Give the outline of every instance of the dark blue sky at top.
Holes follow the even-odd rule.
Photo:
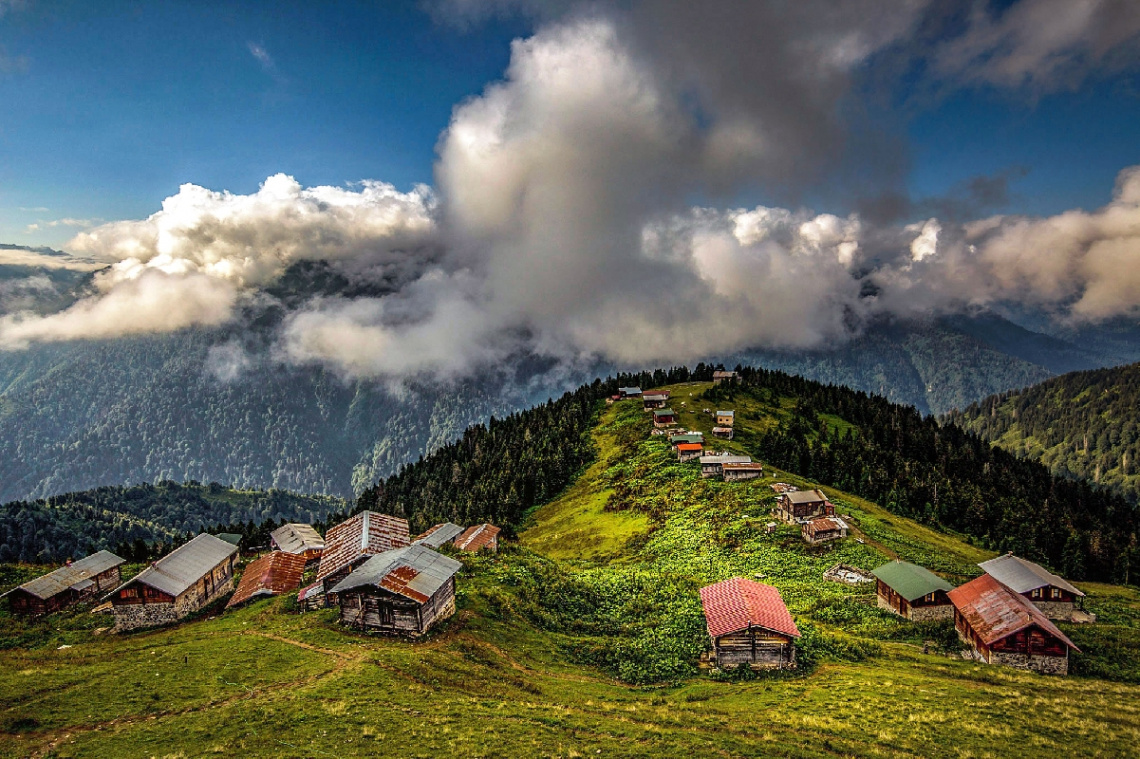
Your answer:
[[[112,219],[146,217],[185,182],[242,193],[253,191],[269,175],[285,171],[307,186],[379,179],[406,190],[418,182],[431,183],[436,143],[456,104],[502,76],[509,60],[511,40],[530,31],[524,20],[494,19],[465,30],[439,25],[414,2],[262,3],[198,2],[109,3],[28,1],[0,19],[0,243],[61,244],[77,228],[46,225],[55,218]],[[1081,89],[1030,100],[1020,94],[962,90],[918,110],[906,127],[911,155],[908,189],[915,198],[938,195],[973,176],[1025,170],[1011,185],[1012,199],[1004,211],[1047,214],[1073,207],[1095,208],[1108,200],[1117,171],[1140,160],[1140,100],[1135,83],[1119,78],[1086,83]],[[274,62],[268,69],[251,53],[250,44],[262,46]],[[820,211],[848,212],[842,200],[828,199]]]

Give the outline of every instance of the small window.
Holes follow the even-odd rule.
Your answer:
[[[1051,593],[1053,599],[1058,599],[1062,598],[1062,590],[1059,588],[1052,588]]]
[[[1034,588],[1031,595],[1033,599],[1041,599],[1041,588]]]

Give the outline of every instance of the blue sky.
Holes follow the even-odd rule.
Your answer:
[[[522,18],[496,17],[462,28],[438,24],[414,2],[270,3],[188,2],[108,3],[23,1],[12,6],[0,19],[0,218],[0,242],[60,245],[79,228],[51,222],[63,219],[107,221],[148,216],[184,182],[245,193],[276,172],[291,174],[306,186],[380,179],[407,190],[416,182],[431,183],[436,144],[454,106],[502,76],[510,58],[510,40],[531,33],[533,24]],[[1140,161],[1140,88],[1133,73],[1091,77],[1077,86],[1042,95],[980,86],[962,88],[888,115],[894,124],[903,119],[909,162],[906,186],[914,198],[940,195],[975,176],[1014,172],[1011,201],[1002,211],[1048,214],[1074,207],[1094,208],[1108,201],[1117,171]],[[809,191],[804,200],[821,210],[847,212],[850,201]],[[767,202],[762,187],[731,201]],[[898,91],[893,102],[907,101],[910,92]]]

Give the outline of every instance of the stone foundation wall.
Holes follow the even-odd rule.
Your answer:
[[[154,603],[152,604],[132,604],[114,605],[113,610],[116,630],[121,631],[165,625],[175,622],[183,616],[177,610],[174,603]]]
[[[888,611],[897,615],[899,614],[898,610],[891,606],[888,600],[881,596],[877,596],[877,602],[878,608]]]
[[[1045,674],[1051,674],[1068,675],[1068,657],[1061,657],[993,652],[991,652],[990,663],[1022,669],[1030,670]]]
[[[1069,620],[1073,614],[1074,606],[1073,602],[1053,601],[1033,601],[1032,603],[1050,619],[1061,620]]]
[[[949,620],[953,619],[953,606],[949,604],[944,605],[925,607],[918,607],[910,606],[910,612],[909,619],[916,622],[922,622],[938,620]]]

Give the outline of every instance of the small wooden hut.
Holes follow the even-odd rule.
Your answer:
[[[661,408],[653,411],[653,421],[656,428],[663,428],[675,425],[677,422],[677,416],[673,409],[669,408]]]
[[[776,587],[737,577],[702,588],[700,594],[712,647],[709,659],[723,670],[747,664],[754,668],[770,668],[793,667],[795,663],[795,640],[800,634]]]
[[[838,517],[833,516],[829,517],[817,517],[806,521],[801,524],[801,535],[804,541],[810,545],[816,545],[846,537],[848,529],[846,522]]]
[[[485,549],[496,554],[498,547],[498,537],[501,531],[499,527],[485,523],[470,527],[460,535],[453,540],[454,545],[462,551],[473,552]]]
[[[227,604],[228,609],[255,599],[290,592],[297,589],[300,585],[306,565],[306,561],[303,553],[290,553],[283,551],[273,551],[249,564],[243,572],[236,590]]]
[[[324,584],[326,602],[330,604],[336,602],[330,595],[331,589],[350,572],[373,556],[395,548],[405,547],[411,543],[407,520],[398,517],[369,511],[363,511],[332,527],[327,531],[325,543],[316,579]]]
[[[14,614],[36,616],[55,612],[115,587],[121,582],[120,569],[125,560],[106,550],[102,550],[93,554],[18,586],[1,596],[9,599],[10,609]]]
[[[323,553],[325,546],[325,540],[310,524],[290,523],[284,525],[271,533],[271,545],[278,550],[291,554],[302,556],[307,563],[318,561]]]
[[[954,618],[953,607],[947,594],[954,586],[925,568],[895,559],[871,571],[876,579],[878,606],[913,621],[923,621]]]
[[[423,545],[413,545],[376,554],[352,572],[332,589],[338,600],[341,624],[416,637],[423,635],[431,626],[455,612],[455,577],[462,564]]]
[[[776,517],[789,524],[800,524],[811,519],[822,516],[830,516],[834,514],[834,508],[820,489],[816,489],[785,492],[779,496],[774,513]]]

